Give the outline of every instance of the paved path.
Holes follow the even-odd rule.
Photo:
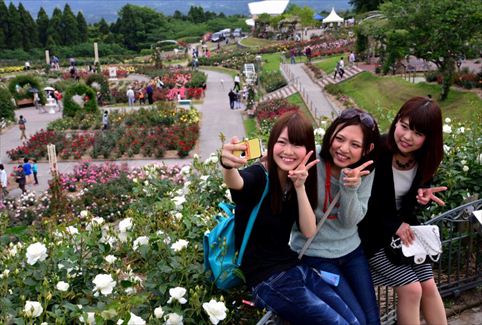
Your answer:
[[[196,152],[204,161],[221,146],[218,133],[222,132],[229,138],[235,135],[241,138],[245,136],[242,115],[240,110],[230,110],[227,92],[233,86],[231,77],[220,72],[204,71],[208,75],[206,92],[203,103],[195,106],[202,113],[199,145]],[[46,128],[49,122],[62,117],[58,111],[54,114],[40,113],[33,107],[29,107],[16,110],[16,119],[22,114],[27,120],[27,138],[42,129]],[[0,160],[5,166],[6,172],[11,173],[14,166],[21,162],[11,162],[6,152],[22,144],[18,127],[14,125],[0,134]],[[130,168],[140,167],[150,163],[163,163],[170,166],[175,165],[182,165],[191,163],[191,159],[154,159],[150,160],[129,160],[115,161],[119,163],[126,162]],[[48,188],[48,182],[50,178],[49,163],[39,163],[39,185],[27,185],[27,189],[40,193]],[[76,161],[58,163],[58,168],[61,173],[70,173],[79,162]],[[20,190],[16,188],[9,193],[13,196],[20,196]],[[132,109],[127,107],[111,107],[106,110],[123,109]],[[107,109],[102,106],[102,110]]]
[[[303,69],[304,63],[299,63],[295,64],[281,64],[281,70],[290,84],[293,83],[300,93],[315,119],[318,120],[323,117],[327,117],[332,118],[339,115],[340,109],[330,102],[325,95],[321,87],[311,79],[309,75]]]

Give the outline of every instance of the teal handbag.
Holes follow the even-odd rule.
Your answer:
[[[233,204],[223,202],[219,204],[219,207],[224,210],[227,216],[219,215],[215,215],[218,223],[210,232],[205,234],[203,243],[204,249],[204,263],[206,272],[211,271],[211,279],[220,290],[227,290],[239,285],[244,282],[244,276],[239,268],[241,264],[243,257],[251,232],[253,226],[261,205],[268,192],[269,186],[268,176],[266,173],[266,186],[259,202],[253,209],[251,213],[248,221],[239,253],[236,252],[235,243],[235,217],[233,211],[235,207]]]

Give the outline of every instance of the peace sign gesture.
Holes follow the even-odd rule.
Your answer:
[[[427,188],[420,188],[418,189],[418,193],[416,197],[418,203],[424,205],[428,204],[430,200],[434,201],[435,202],[441,206],[445,206],[445,202],[440,199],[433,194],[435,193],[447,190],[447,187],[443,186],[439,187]]]
[[[373,164],[373,160],[370,160],[357,167],[352,169],[348,168],[344,168],[342,171],[343,177],[343,182],[344,186],[350,187],[354,187],[358,186],[361,182],[361,178],[366,175],[370,174],[370,171],[364,169],[366,168],[372,164]]]
[[[295,188],[295,189],[299,188],[303,186],[308,176],[308,170],[319,162],[319,160],[318,159],[314,160],[306,165],[309,159],[313,153],[313,151],[309,151],[306,155],[300,164],[293,170],[288,171],[288,176],[292,181]]]

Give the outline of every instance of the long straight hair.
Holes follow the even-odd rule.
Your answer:
[[[422,183],[427,183],[434,175],[443,157],[443,144],[442,121],[442,114],[439,105],[429,97],[413,97],[406,102],[400,109],[392,123],[389,132],[387,141],[389,149],[394,153],[399,153],[398,147],[395,141],[394,134],[397,122],[403,119],[408,119],[409,128],[425,135],[425,140],[421,148],[414,152],[414,157],[418,164],[418,171],[421,176]]]
[[[271,207],[273,213],[278,213],[282,210],[283,192],[278,174],[278,166],[274,160],[273,149],[281,133],[287,127],[288,135],[288,141],[292,144],[306,147],[306,152],[313,151],[313,153],[309,159],[308,163],[316,159],[314,132],[312,124],[300,111],[292,111],[284,114],[278,119],[272,128],[268,143],[268,171],[270,183],[271,199]],[[317,204],[317,168],[312,167],[309,172],[305,185],[307,195],[313,209],[315,209]],[[292,180],[288,179],[289,183]]]

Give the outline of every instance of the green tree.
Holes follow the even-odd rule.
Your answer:
[[[88,40],[88,26],[86,21],[81,11],[80,10],[77,14],[76,18],[78,31],[79,35],[79,41],[82,42],[87,42]]]
[[[377,10],[380,4],[386,1],[382,0],[350,0],[349,2],[352,6],[356,12],[360,13],[361,12],[365,12],[370,11]]]
[[[48,28],[47,45],[49,47],[57,45],[63,45],[62,36],[63,32],[62,21],[62,11],[58,8],[56,7],[53,12],[52,16],[50,20]]]
[[[48,35],[49,22],[49,18],[42,6],[38,13],[36,22],[38,31],[40,45],[44,47],[47,45]]]
[[[62,45],[73,45],[78,43],[80,39],[79,31],[77,23],[77,20],[70,7],[69,4],[65,3],[61,24],[62,28]]]
[[[0,22],[0,49],[2,49],[7,48],[8,28],[8,23],[7,19],[1,19]],[[5,4],[3,0],[0,0],[0,17],[7,17],[8,15],[8,9]]]
[[[149,39],[157,37],[156,31],[161,28],[166,24],[166,19],[162,14],[158,13],[152,9],[145,7],[141,7],[128,4],[121,8],[119,12],[119,17],[116,22],[114,30],[122,35],[123,43],[128,49],[137,51],[143,48],[151,47],[150,46],[152,42],[149,43]]]
[[[301,25],[305,27],[310,26],[314,26],[316,25],[316,21],[313,17],[315,13],[313,9],[309,7],[305,6],[306,7],[302,7],[295,5],[291,5],[288,11],[287,12],[289,15],[298,17],[300,20]]]
[[[188,12],[187,16],[188,20],[189,20],[194,23],[201,23],[206,21],[204,10],[201,6],[191,6]]]
[[[24,7],[22,3],[19,3],[18,8],[18,13],[20,18],[20,22],[22,27],[22,43],[23,49],[27,51],[31,49],[39,46],[37,25],[28,11]]]
[[[393,31],[398,31],[399,36],[403,30],[405,37],[405,44],[400,43],[401,39],[397,38],[398,51],[405,52],[400,48],[404,47],[405,51],[417,57],[435,63],[443,77],[440,100],[446,99],[455,74],[455,63],[461,56],[465,56],[477,43],[478,47],[482,42],[482,2],[478,0],[426,0],[422,1],[402,0],[394,0],[381,5],[381,9],[388,20],[386,35],[393,35]]]
[[[19,13],[12,1],[9,5],[8,10],[7,22],[8,26],[7,41],[7,48],[12,49],[22,48],[22,29],[20,17]]]

